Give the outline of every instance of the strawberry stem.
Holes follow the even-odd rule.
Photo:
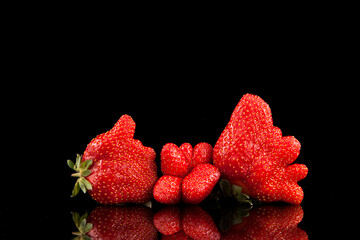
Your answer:
[[[84,161],[81,164],[82,156],[78,154],[77,153],[76,161],[75,163],[70,160],[67,160],[67,162],[68,166],[76,172],[71,175],[73,177],[78,177],[78,179],[75,184],[71,197],[75,197],[79,192],[80,188],[85,194],[87,190],[92,190],[92,186],[90,182],[84,178],[91,174],[91,170],[88,169],[92,164],[93,163],[91,159]]]

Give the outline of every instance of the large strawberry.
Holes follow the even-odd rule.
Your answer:
[[[68,165],[78,172],[71,176],[79,177],[75,185],[73,192],[73,196],[77,195],[80,189],[84,192],[88,191],[92,198],[100,203],[109,204],[126,203],[130,202],[135,203],[144,203],[151,200],[152,196],[152,190],[157,179],[157,171],[155,161],[155,152],[152,148],[143,146],[139,140],[133,139],[135,128],[135,124],[131,117],[127,115],[123,115],[114,126],[112,129],[105,133],[99,135],[89,143],[82,157],[78,155],[77,160],[75,164],[68,159]]]
[[[298,164],[288,165],[294,162],[300,152],[300,143],[295,137],[291,136],[283,137],[280,128],[274,127],[270,107],[260,97],[246,93],[242,98],[235,109],[228,124],[220,136],[214,148],[214,165],[220,169],[221,176],[232,183],[241,187],[243,192],[254,198],[264,202],[283,201],[294,204],[300,204],[303,198],[303,192],[301,187],[296,183],[307,175],[308,171],[307,167],[302,164]]]

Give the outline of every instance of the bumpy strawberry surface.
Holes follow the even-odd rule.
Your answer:
[[[243,188],[243,192],[258,200],[266,202],[283,201],[294,204],[300,204],[304,196],[302,188],[296,183],[307,175],[308,170],[306,166],[302,164],[298,164],[288,165],[295,161],[300,152],[300,143],[295,137],[291,136],[283,137],[280,129],[274,126],[270,108],[260,97],[246,93],[242,98],[231,115],[231,119],[219,138],[214,148],[214,165],[220,169],[222,177]]]
[[[193,204],[197,204],[203,201],[211,192],[214,187],[218,181],[220,177],[220,172],[217,167],[211,164],[207,163],[203,163],[196,166],[184,179],[182,185],[182,200],[186,203]]]
[[[171,175],[181,177],[185,177],[187,174],[189,170],[190,165],[190,161],[185,155],[182,150],[174,144],[173,143],[169,143],[165,145],[164,145],[161,152],[161,169],[163,174],[166,175]]]
[[[180,202],[181,200],[181,186],[183,179],[179,177],[168,175],[163,175],[163,176],[159,178],[154,187],[153,192],[154,199],[159,202],[165,204],[176,204]]]
[[[135,123],[131,117],[127,115],[123,115],[114,126],[112,129],[105,133],[99,135],[89,143],[83,155],[82,161],[92,160],[93,164],[89,168],[91,174],[85,178],[92,184],[92,190],[89,190],[89,193],[97,202],[106,204],[125,203],[131,202],[134,203],[144,203],[151,200],[152,196],[152,190],[157,179],[157,173],[155,161],[155,152],[152,148],[143,146],[139,140],[133,139],[135,128]]]

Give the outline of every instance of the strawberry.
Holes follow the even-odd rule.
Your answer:
[[[198,144],[193,148],[190,143],[184,143],[179,147],[172,143],[168,143],[162,148],[161,155],[161,169],[164,175],[171,175],[180,177],[184,177],[197,165],[201,163],[208,163],[212,162],[212,158],[213,152],[212,146],[207,143],[203,142]]]
[[[207,143],[203,142],[196,145],[194,149],[192,148],[191,144],[187,143],[182,144],[180,147],[172,143],[168,143],[162,148],[161,155],[161,169],[164,175],[156,182],[153,192],[154,199],[164,204],[176,204],[180,202],[182,193],[182,181],[184,177],[188,175],[191,170],[196,166],[203,163],[208,163],[212,161],[212,146]],[[198,185],[196,179],[189,179],[187,185],[191,185],[200,187],[203,189],[196,189],[200,195],[193,200],[189,200],[189,202],[199,203],[209,194],[216,183],[218,179],[214,182],[211,174],[202,176],[202,183]],[[190,190],[186,194],[191,197]],[[212,168],[216,168],[210,164]],[[204,179],[207,177],[212,179]],[[204,183],[208,181],[207,185]],[[191,190],[195,190],[195,188]]]
[[[165,176],[160,177],[156,183],[153,190],[153,195],[155,200],[161,203],[166,204],[176,204],[180,202],[181,200],[181,186],[183,179],[175,176],[167,175],[163,175]]]
[[[301,221],[303,217],[303,211],[300,205],[288,205],[286,206],[261,206],[250,211],[249,216],[242,218],[240,223],[234,225],[227,231],[222,234],[222,239],[236,239],[240,236],[244,239],[308,239],[307,233],[298,227],[297,226]]]
[[[157,179],[157,171],[155,161],[155,152],[152,148],[143,146],[139,140],[133,139],[135,128],[135,123],[129,115],[123,115],[117,122],[112,129],[105,133],[99,135],[89,143],[82,157],[78,155],[75,165],[72,161],[68,160],[68,166],[78,172],[71,176],[79,177],[75,185],[72,196],[76,196],[80,189],[84,192],[88,191],[92,198],[100,203],[108,204],[129,203],[127,202],[138,203],[144,203],[150,201],[152,197],[152,190]]]
[[[300,143],[295,137],[291,136],[283,137],[280,128],[274,127],[270,107],[260,97],[246,93],[241,99],[231,116],[229,123],[221,134],[214,148],[214,152],[213,157],[214,165],[218,167],[221,173],[222,177],[228,180],[233,184],[240,186],[244,193],[258,200],[266,202],[283,201],[294,204],[300,204],[303,198],[303,192],[301,187],[296,183],[307,175],[308,170],[306,166],[302,164],[298,164],[288,165],[294,162],[300,152]]]
[[[86,220],[87,224],[91,224],[92,228],[85,234],[91,237],[91,239],[148,239],[158,239],[158,233],[153,224],[153,215],[152,210],[142,205],[134,206],[109,206],[103,205],[95,208],[87,218]]]
[[[209,144],[205,142],[200,142],[202,143],[197,144],[194,148],[190,158],[190,169],[192,169],[197,165],[203,163],[208,163],[212,162],[213,150],[212,146]],[[179,147],[183,149],[187,149],[190,147],[186,146],[182,146],[187,143],[185,143]]]
[[[181,209],[177,206],[167,206],[158,211],[153,217],[154,225],[157,229],[162,235],[170,235],[174,234],[178,232],[182,229],[181,220]]]
[[[197,240],[208,240],[206,239],[213,240],[220,239],[221,235],[214,222],[211,216],[204,210],[199,206],[195,205],[193,206],[189,206],[184,209],[183,214],[183,229],[186,234],[192,239]]]
[[[218,168],[211,164],[207,163],[203,163],[196,166],[184,179],[182,185],[182,200],[186,203],[193,204],[197,204],[204,200],[211,192],[214,187],[218,181],[220,177],[220,172]]]
[[[164,145],[161,152],[161,169],[163,174],[166,175],[171,175],[180,177],[184,177],[188,174],[190,162],[187,158],[181,149],[174,144],[173,143],[169,143],[165,145]]]

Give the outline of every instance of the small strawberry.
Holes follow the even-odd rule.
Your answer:
[[[221,235],[212,218],[208,213],[199,206],[195,205],[193,206],[189,206],[184,209],[183,214],[183,227],[184,231],[191,239],[198,240],[208,240],[206,239],[212,240],[221,239]]]
[[[159,178],[154,187],[153,192],[153,196],[155,200],[161,203],[166,204],[176,204],[180,202],[181,200],[181,186],[183,179],[179,177],[168,175],[163,175],[163,176]]]
[[[183,178],[188,175],[191,170],[196,166],[203,163],[208,163],[212,161],[212,146],[207,143],[203,142],[196,145],[194,149],[192,147],[190,143],[184,143],[179,147],[172,143],[168,143],[162,148],[161,155],[161,169],[164,175],[164,176],[159,179],[155,185],[153,192],[154,199],[163,204],[175,204],[180,202],[182,193],[181,191]],[[201,197],[205,197],[209,194],[216,183],[212,184],[208,184],[206,192],[203,188],[197,191],[203,191],[202,195],[198,197],[195,202],[204,200]],[[194,178],[191,183],[195,185],[196,180]],[[203,176],[203,181],[205,181],[206,176]],[[200,184],[199,186],[204,187]]]
[[[197,165],[201,163],[208,163],[212,162],[212,158],[213,152],[212,146],[207,143],[203,142],[198,144],[193,148],[190,143],[184,143],[179,147],[172,143],[168,143],[162,148],[161,157],[161,169],[164,175],[171,175],[180,177],[184,177]]]
[[[184,179],[182,185],[182,200],[186,203],[193,204],[197,204],[204,200],[211,192],[214,187],[218,181],[220,177],[220,172],[218,168],[211,164],[207,163],[203,163],[196,166]]]
[[[180,177],[184,177],[188,174],[190,162],[187,158],[183,152],[179,147],[172,143],[167,143],[169,144],[164,145],[161,152],[161,169],[163,174],[166,175],[171,175]]]
[[[300,152],[300,144],[298,140],[291,136],[283,137],[280,128],[274,127],[270,107],[260,97],[246,93],[241,99],[234,111],[228,124],[220,136],[214,148],[214,163],[220,170],[222,177],[228,180],[233,184],[240,186],[244,193],[258,200],[266,202],[283,201],[294,204],[300,204],[303,198],[303,192],[301,187],[296,183],[307,175],[308,171],[307,167],[302,164],[298,164],[288,165],[294,162]]]
[[[201,142],[194,147],[193,153],[191,157],[190,165],[190,169],[192,169],[199,164],[204,163],[211,163],[212,161],[213,153],[213,149],[211,145],[205,142]]]
[[[155,161],[155,152],[152,148],[143,146],[139,140],[133,139],[135,128],[135,123],[129,115],[123,115],[114,126],[112,129],[105,133],[99,135],[89,143],[82,157],[78,155],[75,165],[72,161],[68,160],[69,167],[76,171],[72,176],[79,177],[75,185],[72,196],[76,196],[81,189],[84,193],[88,191],[92,198],[100,203],[108,204],[129,203],[127,202],[138,203],[144,203],[150,201],[152,197],[152,190],[157,179],[157,171]]]
[[[158,211],[153,217],[154,225],[157,229],[162,235],[170,235],[174,234],[178,232],[182,229],[181,220],[182,216],[181,215],[181,209],[177,206],[167,206]]]

